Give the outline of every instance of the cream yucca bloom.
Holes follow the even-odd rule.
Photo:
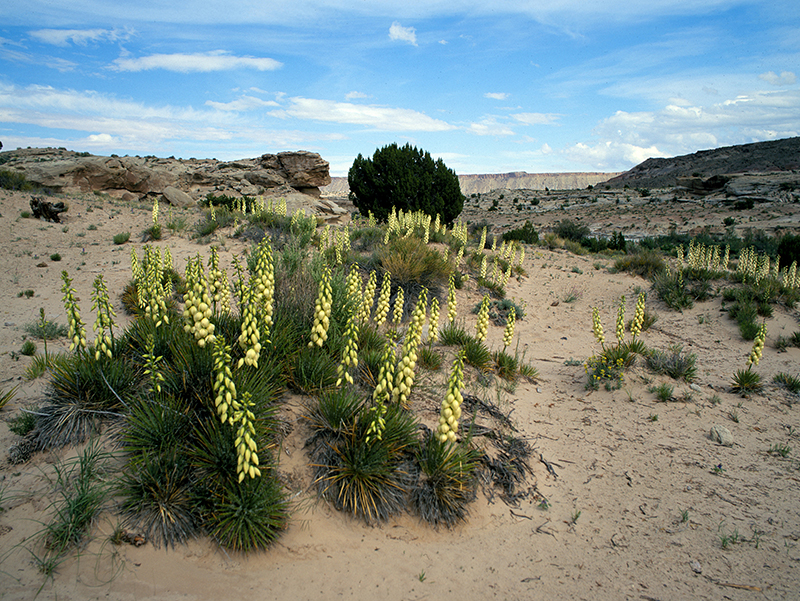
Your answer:
[[[634,340],[641,332],[645,315],[645,293],[641,292],[638,297],[635,312],[634,318],[631,324],[631,333]]]
[[[94,342],[95,350],[95,359],[98,360],[102,354],[112,359],[112,346],[113,328],[116,324],[114,320],[116,314],[109,299],[109,293],[102,274],[98,275],[93,284],[93,288],[91,297],[92,301],[92,309],[97,312],[97,317],[92,329],[96,332],[96,338]]]
[[[457,313],[457,304],[455,290],[455,282],[454,275],[451,271],[449,278],[448,297],[447,303],[448,307],[448,322],[453,323],[456,317]]]
[[[455,442],[458,429],[458,421],[461,416],[461,405],[463,402],[463,397],[460,390],[463,385],[463,371],[464,351],[460,349],[454,362],[448,383],[448,388],[440,410],[439,424],[436,432],[440,442],[444,443],[448,441]]]
[[[391,284],[391,275],[387,270],[384,274],[375,313],[375,323],[376,327],[380,327],[385,322],[388,315],[390,306]]]
[[[242,482],[245,477],[255,478],[261,475],[259,466],[258,450],[256,441],[254,423],[256,418],[251,409],[255,405],[251,400],[251,392],[244,392],[241,403],[234,401],[233,421],[239,423],[235,441],[237,452],[237,465],[238,481]]]
[[[748,367],[752,364],[758,365],[763,354],[767,332],[766,323],[762,323],[754,340],[754,345],[748,359]]]
[[[436,342],[438,339],[438,325],[440,308],[438,298],[434,297],[431,303],[429,322],[428,337],[429,342]]]
[[[232,378],[231,361],[231,348],[226,345],[223,337],[219,336],[215,340],[213,351],[214,361],[214,372],[215,376],[213,385],[213,389],[215,396],[215,405],[218,416],[223,424],[229,421],[233,426],[232,414],[229,414],[229,410],[232,410],[237,394],[235,384]]]
[[[344,335],[346,342],[342,352],[341,362],[337,368],[337,376],[336,387],[340,386],[343,378],[350,384],[354,383],[353,377],[350,373],[350,368],[356,368],[358,364],[358,347],[359,325],[359,316],[353,304],[353,310],[351,310]]]
[[[489,299],[488,295],[484,295],[477,317],[476,332],[475,338],[481,342],[485,341],[488,329],[489,309]]]
[[[624,324],[625,308],[625,296],[623,295],[620,299],[617,315],[616,324],[616,335],[619,345],[624,341],[624,336],[625,328]]]
[[[146,352],[143,356],[145,363],[144,375],[148,376],[150,383],[150,387],[147,392],[153,393],[161,393],[161,384],[165,379],[159,368],[159,364],[164,357],[159,356],[155,356],[155,343],[153,334],[151,331],[148,335],[146,345]]]
[[[602,345],[604,345],[605,339],[602,324],[600,318],[599,311],[597,307],[592,307],[592,330],[595,337],[598,342]]]
[[[418,357],[417,350],[421,341],[422,331],[427,311],[427,291],[424,287],[419,295],[416,306],[411,316],[411,322],[408,329],[400,360],[395,371],[395,383],[392,395],[392,400],[399,403],[404,407],[408,408],[408,401],[415,378],[415,370]]]
[[[86,336],[85,325],[80,316],[79,308],[75,296],[75,290],[71,287],[72,279],[68,277],[68,273],[65,269],[61,275],[63,281],[62,290],[64,303],[69,325],[68,335],[70,340],[70,350],[77,348],[78,350],[85,349],[87,345]]]
[[[483,253],[482,256],[480,268],[480,277],[481,279],[485,279],[487,270],[487,256]]]
[[[398,286],[395,298],[393,312],[393,323],[400,324],[403,315],[404,301],[404,293],[403,288]]]
[[[511,345],[513,338],[516,317],[515,308],[511,306],[508,316],[506,325],[504,331],[503,337],[504,349]]]
[[[365,322],[369,321],[372,307],[377,287],[377,273],[372,269],[368,278],[363,297],[359,314],[359,319],[361,322]]]
[[[322,276],[319,285],[317,300],[316,299],[314,314],[314,320],[311,333],[311,339],[308,346],[311,347],[315,346],[322,347],[327,339],[332,309],[332,297],[331,274],[329,266],[325,265],[323,269]]]

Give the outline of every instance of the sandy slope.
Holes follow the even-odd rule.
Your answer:
[[[173,550],[111,545],[107,539],[117,521],[109,515],[99,521],[95,539],[78,559],[66,560],[53,581],[45,581],[32,562],[29,539],[46,519],[54,455],[40,454],[23,466],[1,465],[0,599],[17,599],[45,599],[317,599],[322,598],[459,599],[796,599],[800,590],[799,420],[797,398],[769,384],[762,394],[744,399],[728,391],[732,372],[743,367],[750,348],[721,309],[718,297],[679,314],[650,298],[649,305],[661,318],[642,338],[649,347],[664,349],[676,343],[698,355],[698,390],[677,383],[675,393],[689,395],[684,402],[658,403],[646,387],[667,380],[638,366],[628,372],[623,390],[587,392],[583,366],[568,365],[570,359],[584,360],[598,350],[591,332],[591,306],[599,306],[607,333],[613,329],[617,300],[624,293],[632,315],[635,286],[649,287],[642,278],[608,272],[612,259],[530,249],[525,264],[529,277],[509,283],[508,296],[526,304],[528,315],[516,326],[521,349],[540,374],[538,382],[521,382],[512,390],[481,386],[472,375],[469,392],[496,402],[511,413],[517,428],[535,447],[532,482],[551,505],[546,511],[530,500],[515,508],[479,494],[468,523],[451,530],[435,531],[407,514],[374,529],[344,516],[310,496],[301,397],[287,396],[284,417],[294,426],[281,454],[281,466],[297,505],[291,525],[273,549],[247,558],[224,553],[203,539]],[[0,192],[0,311],[0,366],[3,391],[20,382],[18,397],[0,413],[3,421],[42,396],[44,383],[19,380],[29,359],[10,355],[22,346],[22,325],[36,320],[40,307],[63,324],[59,274],[65,268],[75,280],[86,322],[93,323],[88,294],[93,278],[103,272],[114,294],[129,280],[129,252],[139,241],[115,247],[112,235],[129,230],[134,241],[150,222],[149,206],[133,207],[92,196],[69,198],[70,210],[61,226],[16,217],[27,206],[27,195]],[[771,342],[798,330],[798,311],[777,307],[768,324],[770,333],[759,371],[767,382],[778,372],[800,373],[800,348],[778,354]],[[178,234],[164,239],[181,269],[187,256],[209,250]],[[459,295],[460,316],[471,330],[475,319],[468,311],[480,298],[472,283]],[[719,447],[707,437],[713,424],[729,427],[736,443],[731,447]],[[414,407],[432,424],[437,406],[421,393]],[[241,241],[224,239],[223,261],[245,248]],[[766,453],[777,442],[793,448],[787,459]],[[0,446],[8,449],[16,437],[0,422]],[[495,349],[501,344],[502,329],[491,326],[488,340]],[[736,532],[740,541],[722,549],[721,538]],[[18,292],[33,289],[34,298],[18,297]],[[539,454],[552,465],[557,477],[549,473]],[[573,302],[563,301],[571,291],[579,297]],[[59,263],[49,259],[56,251],[63,257]],[[711,470],[720,463],[724,470],[720,476]]]

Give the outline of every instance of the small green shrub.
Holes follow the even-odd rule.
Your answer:
[[[23,191],[33,190],[33,186],[32,183],[28,182],[24,173],[4,169],[0,171],[0,188],[8,190]]]
[[[650,351],[646,356],[646,362],[649,369],[659,374],[667,375],[677,380],[683,380],[690,383],[696,379],[697,373],[696,361],[697,357],[695,353],[684,353],[681,346],[676,345],[670,347],[668,352],[657,350]]]
[[[617,271],[622,271],[631,272],[646,278],[652,278],[665,270],[666,264],[661,254],[653,250],[643,249],[638,252],[620,257],[615,261],[614,268]]]
[[[114,235],[113,240],[114,245],[121,245],[129,241],[130,237],[130,232],[125,232]]]
[[[526,220],[522,227],[513,229],[502,234],[502,239],[506,241],[519,241],[528,244],[537,244],[539,240],[538,234],[529,220]]]
[[[794,394],[800,393],[800,377],[781,372],[774,376],[774,382],[778,385],[783,387]]]
[[[464,328],[458,325],[454,322],[448,322],[440,329],[439,336],[439,341],[446,346],[462,346],[471,338]]]
[[[590,234],[590,229],[586,226],[578,224],[568,219],[564,219],[557,224],[553,229],[553,233],[557,236],[565,240],[568,240],[579,243],[584,238]]]
[[[667,402],[673,399],[674,386],[667,383],[661,383],[660,385],[654,386],[648,388],[648,392],[655,394],[657,399],[662,402]]]
[[[62,258],[60,254],[58,253],[54,253],[50,255],[50,260],[54,262],[58,262],[61,261]]]
[[[20,354],[26,356],[31,356],[35,355],[37,348],[35,343],[31,340],[25,340],[22,345],[20,350]]]
[[[9,430],[19,436],[23,437],[35,429],[36,421],[36,416],[34,410],[29,407],[20,412],[19,414],[8,421]]]

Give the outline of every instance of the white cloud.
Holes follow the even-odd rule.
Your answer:
[[[95,134],[89,135],[85,140],[86,145],[95,145],[106,146],[115,143],[116,141],[114,137],[105,133],[100,134]]]
[[[394,41],[401,41],[406,42],[417,47],[416,30],[412,27],[402,27],[399,22],[395,21],[390,27],[389,32],[389,38]]]
[[[355,91],[351,91],[345,95],[346,100],[361,99],[367,98],[370,97],[366,94],[361,92]]]
[[[779,75],[772,71],[770,71],[759,75],[759,79],[776,86],[792,85],[796,83],[797,79],[795,73],[788,71],[784,71]]]
[[[561,154],[574,164],[594,170],[612,171],[625,170],[651,157],[663,157],[667,155],[654,146],[644,147],[623,143],[607,141],[591,146],[583,143],[579,143],[562,151]]]
[[[99,42],[103,41],[112,42],[130,39],[134,32],[132,30],[104,29],[42,29],[29,32],[32,37],[42,42],[59,46],[67,46],[70,42],[77,45],[84,46],[91,42]]]
[[[560,117],[560,115],[552,113],[533,113],[527,112],[523,113],[511,114],[510,116],[518,121],[527,125],[547,125],[554,124]]]
[[[114,69],[120,71],[130,71],[135,72],[147,70],[158,69],[184,73],[221,71],[246,68],[261,71],[272,71],[280,68],[283,64],[271,58],[261,58],[245,56],[235,56],[225,51],[219,50],[203,53],[194,53],[158,54],[137,58],[119,58],[114,61]]]
[[[393,108],[375,105],[365,105],[296,97],[290,99],[291,104],[288,108],[271,112],[274,116],[282,118],[289,117],[299,119],[361,125],[384,131],[420,131],[433,132],[451,130],[455,127],[441,120],[431,118],[423,113],[409,109]]]
[[[490,99],[500,100],[504,100],[508,98],[510,94],[506,93],[495,93],[489,92],[484,94],[484,97]]]
[[[467,132],[477,135],[484,136],[507,136],[514,135],[514,131],[510,129],[507,125],[499,123],[493,118],[486,118],[478,122],[471,123],[466,129]]]
[[[230,102],[225,103],[212,101],[206,101],[205,105],[221,111],[228,111],[239,112],[250,111],[265,107],[275,107],[280,106],[277,102],[273,101],[264,100],[251,96],[244,95],[239,98]]]

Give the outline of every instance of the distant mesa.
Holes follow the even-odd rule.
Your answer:
[[[462,193],[466,195],[489,192],[496,189],[565,190],[584,189],[590,185],[595,185],[618,175],[619,172],[610,173],[592,172],[542,173],[528,173],[523,171],[497,174],[471,174],[458,176]],[[343,197],[349,193],[349,187],[346,177],[333,177],[330,184],[322,188],[323,195]]]
[[[650,158],[630,170],[608,180],[605,185],[617,188],[627,186],[634,188],[664,188],[680,186],[700,194],[722,189],[737,174],[736,180],[741,180],[741,174],[752,174],[752,178],[763,180],[766,173],[789,172],[800,169],[800,136],[779,140],[723,147],[670,158]]]

